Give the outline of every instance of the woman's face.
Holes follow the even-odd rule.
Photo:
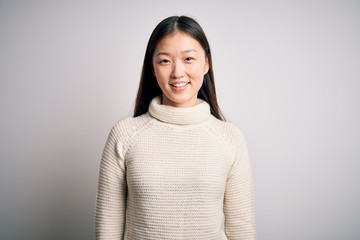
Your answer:
[[[190,107],[197,104],[197,94],[202,85],[204,76],[209,71],[209,63],[204,50],[197,40],[188,35],[178,31],[173,34],[164,37],[158,44],[155,49],[153,57],[153,64],[154,74],[157,80],[158,84],[162,91],[162,104],[177,107]]]

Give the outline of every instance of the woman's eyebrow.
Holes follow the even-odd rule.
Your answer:
[[[186,53],[191,52],[195,51],[193,52],[199,52],[195,49],[187,49],[189,50],[184,50],[180,52],[182,53]],[[159,52],[155,55],[158,56],[162,55],[169,56],[172,54],[165,52]]]
[[[170,56],[170,54],[165,52],[160,52],[155,55],[157,56],[163,55]]]
[[[182,53],[186,53],[194,51],[197,52],[199,52],[195,49],[188,49],[190,50],[186,50],[182,51]]]

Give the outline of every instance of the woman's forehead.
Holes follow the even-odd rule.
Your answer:
[[[175,31],[177,32],[168,35],[162,38],[157,45],[155,49],[155,54],[160,51],[173,51],[186,52],[190,52],[192,51],[197,52],[204,51],[204,50],[198,41],[194,38],[188,34],[179,31]]]

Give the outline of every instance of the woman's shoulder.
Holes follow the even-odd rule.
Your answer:
[[[227,142],[232,145],[235,144],[243,143],[245,142],[245,138],[242,130],[237,126],[233,123],[228,121],[224,121],[217,119],[214,116],[213,118],[210,125],[213,130],[214,131]]]
[[[222,132],[225,133],[237,135],[243,135],[243,133],[239,127],[230,121],[226,121],[220,120],[214,117],[213,116],[211,123],[212,127],[213,125],[215,129],[217,129]]]
[[[111,130],[111,133],[115,134],[122,138],[131,136],[132,135],[150,124],[151,118],[147,115],[149,114],[144,114],[137,117],[128,117],[118,120],[113,126]]]
[[[124,159],[127,151],[131,145],[133,141],[135,136],[138,136],[142,129],[146,129],[146,126],[150,126],[151,118],[148,117],[147,114],[145,114],[138,117],[127,117],[117,121],[112,127],[107,140],[106,147],[104,148],[115,150],[120,158]]]

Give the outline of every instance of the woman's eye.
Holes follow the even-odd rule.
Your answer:
[[[163,59],[159,61],[161,64],[166,64],[171,62],[167,59]]]
[[[192,62],[194,59],[195,58],[189,57],[188,57],[184,60],[187,62]]]

